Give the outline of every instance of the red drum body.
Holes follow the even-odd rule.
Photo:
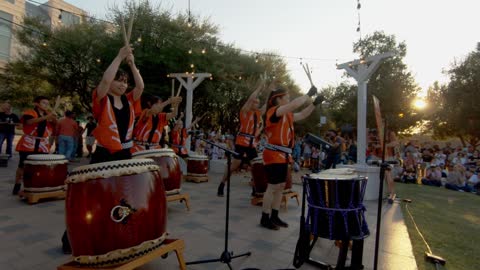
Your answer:
[[[266,190],[268,185],[268,178],[265,172],[263,158],[262,154],[258,156],[251,161],[252,172],[252,176],[256,195],[262,196]],[[288,168],[286,184],[285,185],[284,192],[287,192],[291,190],[292,186],[291,165]]]
[[[165,188],[159,173],[159,168],[152,159],[134,159],[101,163],[78,167],[72,171],[67,179],[66,216],[67,231],[75,261],[85,266],[100,267],[125,263],[149,252],[160,246],[165,238],[166,234],[166,203]]]
[[[189,156],[187,160],[187,173],[189,176],[202,177],[207,177],[208,173],[209,161],[207,156]]]
[[[262,156],[258,156],[257,158],[252,159],[251,164],[252,169],[251,169],[254,187],[255,189],[255,194],[260,195],[261,195],[265,192],[267,188],[268,182],[267,176],[264,169],[263,157]]]
[[[63,190],[65,187],[65,182],[68,172],[68,165],[67,167],[68,160],[62,155],[36,154],[34,155],[29,155],[24,163],[24,171],[23,180],[26,192],[36,193]]]
[[[132,157],[136,159],[141,158],[149,158],[154,160],[159,167],[159,173],[163,181],[167,195],[180,193],[182,175],[179,162],[178,157],[172,149],[165,148],[163,149],[158,149],[135,152]]]
[[[365,192],[367,182],[367,178],[359,176],[344,169],[330,169],[317,174],[311,174],[303,177],[306,185],[308,208],[308,217],[307,221],[310,225],[310,232],[315,236],[332,240],[363,239],[369,235],[369,231],[364,214],[365,210],[363,203],[363,199]]]

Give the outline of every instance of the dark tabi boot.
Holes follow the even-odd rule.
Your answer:
[[[224,196],[224,187],[225,185],[222,181],[218,187],[217,194],[217,196],[222,197]]]
[[[269,216],[269,214],[265,213],[262,212],[261,223],[260,221],[261,226],[272,230],[279,230],[279,227],[277,225],[273,224]]]
[[[288,226],[288,224],[280,219],[278,216],[278,210],[272,209],[271,219],[270,219],[273,224],[280,227],[284,227],[287,228]]]
[[[19,192],[21,188],[21,184],[19,183],[15,183],[12,193],[12,195],[18,195]]]

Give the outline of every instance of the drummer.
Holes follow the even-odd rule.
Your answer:
[[[104,73],[101,81],[97,87],[93,92],[93,115],[98,123],[93,133],[97,142],[97,147],[90,160],[90,164],[120,160],[131,159],[131,154],[130,150],[133,146],[132,137],[135,117],[141,113],[141,109],[140,100],[144,87],[143,79],[135,65],[133,51],[130,46],[124,46],[119,50],[118,54]],[[132,72],[135,83],[134,89],[130,92],[125,94],[128,86],[128,73],[118,68],[125,59]],[[66,230],[62,237],[62,249],[65,254],[71,254],[71,249]]]
[[[133,134],[134,140],[134,145],[131,149],[132,154],[139,151],[161,148],[160,142],[164,128],[168,123],[168,121],[177,115],[178,107],[182,100],[182,97],[172,97],[164,102],[157,97],[150,96],[146,102],[146,109],[143,110],[134,128]],[[171,104],[173,110],[169,113],[162,112],[165,107]]]
[[[313,85],[307,95],[301,96],[290,102],[290,95],[285,89],[279,88],[271,92],[268,99],[265,133],[267,137],[267,141],[263,155],[264,167],[268,181],[268,185],[263,198],[263,208],[260,226],[277,231],[281,227],[288,227],[288,224],[283,221],[278,217],[278,213],[280,206],[283,192],[289,171],[288,167],[292,160],[291,155],[295,137],[294,133],[293,122],[302,120],[309,116],[313,111],[316,105],[320,104],[323,100],[323,96],[317,96],[315,100],[297,114],[292,112],[304,104],[309,103],[311,99],[318,91]]]
[[[259,110],[259,101],[258,96],[264,88],[263,80],[262,82],[261,80],[254,92],[250,95],[248,99],[242,107],[239,114],[240,122],[240,127],[235,140],[235,151],[239,155],[234,157],[229,168],[231,172],[237,170],[242,163],[250,164],[251,160],[257,157],[257,153],[256,149],[257,145],[257,139],[261,132],[263,123],[262,116],[265,112],[266,108],[266,104]],[[226,169],[221,182],[217,190],[217,196],[224,196],[224,187],[227,180],[228,167]]]
[[[170,135],[171,146],[177,155],[181,157],[188,157],[188,149],[186,148],[186,144],[188,137],[188,131],[198,123],[205,115],[204,113],[202,116],[196,118],[189,126],[184,128],[184,123],[182,119],[184,116],[183,111],[180,116],[175,123]]]
[[[23,134],[17,144],[16,149],[19,153],[20,158],[17,170],[16,169],[15,184],[12,193],[14,195],[23,195],[20,191],[23,178],[23,172],[24,162],[29,154],[48,154],[50,150],[49,138],[54,130],[57,118],[54,112],[50,109],[48,97],[38,96],[33,101],[34,105],[33,109],[26,110],[20,120],[23,125]]]
[[[101,81],[97,87],[93,92],[93,115],[98,123],[93,133],[97,142],[97,146],[95,151],[92,156],[90,164],[109,161],[130,159],[131,155],[130,148],[133,148],[133,129],[135,117],[141,113],[140,99],[144,88],[144,83],[139,71],[135,65],[132,48],[129,46],[124,46],[119,51],[117,55],[105,72]],[[128,73],[118,68],[124,59],[130,68],[135,82],[135,86],[133,90],[127,93],[126,92],[128,85]]]

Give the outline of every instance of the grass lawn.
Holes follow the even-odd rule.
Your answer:
[[[480,269],[480,196],[470,193],[466,193],[453,191],[443,188],[433,187],[411,184],[406,184],[396,183],[396,193],[403,199],[407,198],[412,199],[412,203],[408,204],[408,208],[434,254],[444,258],[447,262],[444,269],[450,269],[473,270]],[[402,209],[412,244],[414,253],[419,270],[435,270],[434,264],[425,261],[424,253],[427,249],[421,238],[418,234],[411,219],[406,210],[405,203],[402,203]]]

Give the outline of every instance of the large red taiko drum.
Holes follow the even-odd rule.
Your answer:
[[[179,162],[179,158],[172,149],[166,148],[161,149],[157,149],[134,152],[132,156],[136,159],[141,158],[148,158],[153,159],[160,168],[159,172],[163,181],[167,195],[176,194],[180,192],[182,175]]]
[[[66,214],[67,233],[71,244],[74,261],[83,265],[94,267],[100,267],[125,263],[149,252],[160,246],[165,238],[166,234],[166,201],[165,190],[159,171],[159,167],[152,159],[134,159],[88,165],[75,168],[69,175],[67,179]]]
[[[209,161],[207,156],[204,156],[200,155],[198,156],[189,156],[187,160],[187,174],[188,176],[201,177],[207,177],[208,175]]]
[[[23,176],[24,188],[26,192],[36,193],[47,192],[62,190],[65,188],[65,182],[68,172],[68,161],[64,155],[38,154],[28,155],[24,163],[24,172]]]

